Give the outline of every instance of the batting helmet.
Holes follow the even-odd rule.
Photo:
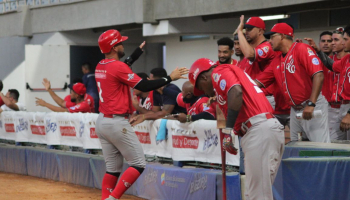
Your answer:
[[[98,40],[98,42],[101,52],[105,54],[110,52],[113,46],[128,39],[129,38],[125,36],[121,36],[120,32],[118,30],[110,29],[112,30],[108,30],[101,34]]]
[[[196,85],[196,82],[199,75],[200,74],[205,71],[208,71],[214,64],[215,66],[215,62],[207,58],[200,58],[193,63],[189,71],[189,80],[194,86],[194,95],[197,96],[204,94],[204,92],[198,89]]]

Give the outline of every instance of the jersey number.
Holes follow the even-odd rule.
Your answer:
[[[100,82],[97,82],[97,85],[99,89],[99,97],[101,102],[104,102],[102,95],[102,91],[101,87]]]
[[[263,92],[256,84],[247,73],[244,72],[250,81],[254,86],[255,89],[257,93],[262,93]]]

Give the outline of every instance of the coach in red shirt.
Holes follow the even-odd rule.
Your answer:
[[[283,92],[284,97],[291,107],[290,124],[291,140],[298,140],[297,134],[301,132],[307,136],[312,142],[330,142],[328,123],[328,104],[323,95],[320,94],[324,77],[321,63],[312,47],[306,44],[302,43],[293,42],[293,28],[285,23],[277,23],[272,27],[271,32],[266,34],[266,37],[270,37],[270,41],[272,46],[275,51],[282,51],[281,55],[276,57],[265,71],[257,77],[257,82],[260,87],[267,87],[276,81],[279,87]],[[314,117],[314,111],[321,113],[316,117]],[[302,119],[297,119],[297,116],[302,114]]]
[[[217,102],[227,117],[226,118],[226,128],[223,132],[228,133],[232,133],[232,129],[236,133],[242,136],[241,143],[242,148],[245,155],[245,170],[246,174],[245,185],[245,193],[246,199],[273,199],[272,187],[282,156],[284,149],[284,136],[283,127],[273,115],[273,110],[263,92],[247,74],[239,68],[233,65],[226,64],[215,66],[213,61],[203,58],[194,62],[191,67],[189,75],[189,79],[194,86],[194,94],[198,96],[204,93],[209,96],[216,96]]]

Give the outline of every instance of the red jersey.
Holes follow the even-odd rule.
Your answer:
[[[250,118],[256,115],[263,113],[272,113],[273,110],[270,104],[266,98],[263,92],[255,83],[248,74],[247,74],[242,70],[232,65],[220,65],[213,70],[212,77],[212,81],[215,93],[216,93],[217,100],[226,117],[227,115],[228,106],[227,103],[227,96],[230,89],[234,86],[239,85],[242,87],[243,97],[242,106],[238,116],[234,127],[237,132],[241,129],[241,124],[246,121]]]
[[[141,97],[137,96],[138,102],[139,102],[139,106],[147,110],[152,110],[153,106],[153,91],[150,91],[148,95],[142,104],[142,100]]]
[[[85,100],[88,104],[92,113],[96,112],[95,111],[94,100],[92,96],[86,93],[84,96],[84,102]],[[71,101],[71,97],[72,96],[68,95],[64,98],[66,108],[72,107],[76,105],[76,103],[72,102]]]
[[[99,111],[104,114],[110,115],[117,114],[131,114],[133,109],[132,108],[132,102],[130,88],[134,88],[142,79],[134,73],[132,71],[124,62],[118,61],[114,59],[102,59],[97,66],[95,72],[95,77],[98,88],[100,98],[99,103]]]
[[[198,97],[197,101],[191,105],[189,104],[191,103],[186,103],[183,101],[183,97],[182,93],[179,93],[176,100],[178,105],[184,108],[186,108],[187,112],[187,114],[191,115],[195,115],[199,114],[203,112],[207,112],[216,118],[216,111],[215,104],[211,104],[208,108],[207,103],[209,99],[209,98],[204,96],[200,97]]]
[[[259,81],[265,87],[270,85],[276,81],[279,87],[282,91],[285,99],[291,106],[295,105],[299,105],[310,98],[312,89],[312,78],[314,74],[318,73],[323,71],[321,63],[315,52],[309,45],[302,43],[293,43],[286,56],[281,55],[275,58],[267,69],[261,74],[257,77],[257,81]]]
[[[336,73],[340,73],[340,77],[339,84],[340,85],[339,92],[343,100],[350,100],[350,54],[345,55],[342,59],[337,61],[333,63],[333,71]]]
[[[67,109],[68,109],[70,113],[76,113],[80,112],[85,113],[89,113],[91,112],[91,108],[87,101],[84,101],[71,107],[67,107]]]
[[[339,73],[336,73],[330,70],[326,67],[323,65],[322,64],[324,73],[324,78],[322,90],[322,94],[324,95],[328,102],[332,102],[333,103],[338,102],[341,100],[339,95],[340,87],[339,81],[340,79]],[[330,57],[330,58],[335,61],[339,60],[336,55],[334,55]]]
[[[275,109],[273,113],[273,114],[277,115],[290,114],[290,111],[291,107],[285,99],[285,98],[281,89],[277,83],[276,82],[268,88],[274,87],[273,88],[273,95],[275,99]]]
[[[236,60],[231,58],[231,64],[233,65],[237,65],[238,61]],[[219,60],[214,64],[217,65],[221,65],[221,62],[220,64]]]
[[[0,106],[4,105],[4,103],[1,97],[0,99]]]

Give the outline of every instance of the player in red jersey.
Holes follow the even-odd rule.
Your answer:
[[[136,114],[144,114],[152,110],[153,106],[153,91],[147,92],[143,92],[139,90],[135,89],[134,88],[133,105],[136,111]],[[148,75],[145,73],[137,73],[138,76],[143,79],[149,79]]]
[[[321,50],[318,55],[325,66],[329,69],[337,73],[340,73],[340,80],[339,82],[340,86],[340,90],[339,94],[341,95],[342,101],[339,118],[340,122],[340,129],[343,131],[347,131],[347,139],[350,140],[350,130],[349,132],[350,126],[350,54],[348,54],[341,59],[342,60],[335,61],[330,58],[325,54]],[[345,52],[350,52],[350,24],[342,31],[344,32],[343,39],[344,39],[343,43]]]
[[[232,57],[234,53],[233,46],[233,40],[227,37],[223,37],[225,38],[222,38],[217,41],[218,47],[218,59],[219,59],[216,63],[216,65],[225,64],[231,64],[235,65],[237,64],[237,60],[233,59]]]
[[[84,97],[86,93],[86,87],[81,83],[77,83],[71,86],[71,99],[73,99],[76,103],[76,105],[67,108],[63,107],[53,106],[55,105],[50,104],[39,98],[35,98],[37,99],[36,104],[40,106],[46,107],[55,112],[66,112],[75,113],[79,112],[86,113],[90,113],[91,111],[90,105],[84,100]],[[55,101],[60,98],[51,90],[51,86],[49,81],[46,79],[44,79],[43,86],[44,84],[45,88],[50,94]]]
[[[261,89],[257,87],[253,80],[242,70],[235,66],[226,64],[217,66],[209,59],[201,58],[194,62],[191,67],[189,75],[189,79],[194,86],[194,94],[198,96],[204,93],[209,96],[216,95],[217,101],[227,117],[226,118],[226,128],[222,132],[238,134],[242,136],[241,143],[245,157],[245,169],[246,173],[245,186],[245,193],[246,199],[273,199],[272,190],[272,185],[278,169],[284,149],[284,136],[283,127],[273,115],[273,110]]]
[[[96,122],[96,133],[100,140],[104,157],[106,164],[106,172],[102,181],[102,200],[111,200],[120,199],[124,193],[137,179],[144,170],[146,163],[141,145],[135,133],[128,120],[128,116],[132,113],[132,97],[130,91],[130,87],[144,92],[154,90],[182,77],[182,75],[189,73],[186,68],[176,68],[169,76],[155,80],[151,80],[142,79],[134,73],[132,71],[129,66],[120,60],[124,55],[123,41],[127,40],[127,37],[123,36],[116,30],[108,30],[100,35],[98,42],[102,53],[105,54],[105,59],[101,60],[97,66],[95,72],[95,78],[97,83],[100,101],[99,108],[100,114]],[[123,162],[123,157],[128,161],[129,167],[118,180],[118,178],[122,170]]]
[[[3,83],[0,79],[0,93],[2,91],[3,87]],[[0,106],[4,105],[4,103],[1,97],[0,99]]]
[[[182,92],[178,95],[176,100],[178,105],[187,109],[187,115],[183,113],[179,113],[178,115],[174,115],[175,119],[183,123],[188,122],[196,121],[200,119],[213,120],[215,120],[216,112],[215,103],[213,103],[209,106],[208,107],[207,103],[209,99],[208,97],[204,95],[196,96],[194,94],[194,87],[191,83],[191,82],[188,81],[183,84],[182,88]]]
[[[260,87],[266,87],[276,82],[283,93],[285,99],[291,107],[290,124],[291,140],[298,140],[297,134],[301,132],[307,135],[310,141],[319,142],[330,142],[328,123],[328,105],[323,95],[320,93],[324,77],[321,64],[312,47],[303,43],[293,42],[293,28],[285,23],[276,23],[266,36],[270,38],[271,45],[275,51],[282,51],[281,55],[276,57],[265,71],[257,77],[257,82]],[[319,113],[315,118],[314,112]],[[300,120],[296,118],[300,115]]]
[[[236,65],[237,66],[241,68],[242,65],[246,65],[245,64],[241,62],[244,60],[244,54],[243,54],[239,44],[238,35],[239,34],[234,34],[234,41],[233,39],[234,45],[234,51],[236,56],[240,58],[239,59]]]

